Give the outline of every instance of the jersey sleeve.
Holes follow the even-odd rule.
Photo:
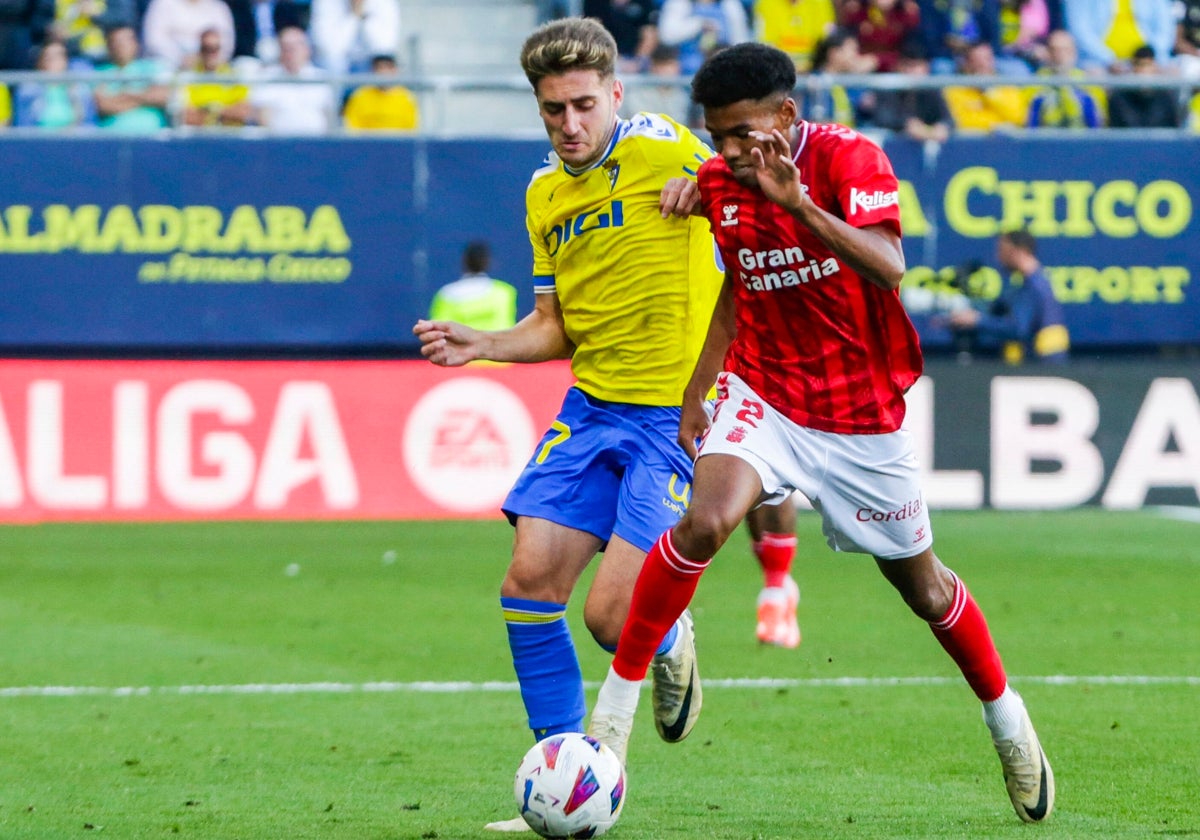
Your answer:
[[[689,130],[665,115],[644,113],[638,113],[630,121],[629,135],[648,138],[652,141],[643,146],[648,164],[663,181],[682,176],[695,180],[700,166],[714,154],[702,140]]]
[[[881,224],[891,227],[897,235],[901,234],[898,181],[887,156],[879,146],[864,136],[856,134],[851,138],[836,145],[833,152],[833,161],[828,170],[844,219],[851,225],[858,228]]]

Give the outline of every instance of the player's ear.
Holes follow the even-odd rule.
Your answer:
[[[782,128],[790,127],[796,123],[798,112],[798,108],[795,100],[791,97],[785,97],[779,108],[778,117]]]
[[[619,108],[623,101],[623,84],[620,79],[614,78],[613,81],[613,99],[615,107]]]

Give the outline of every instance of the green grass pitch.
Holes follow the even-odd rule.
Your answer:
[[[512,539],[504,522],[336,522],[113,525],[53,524],[0,528],[0,838],[355,838],[483,838],[483,823],[512,816],[511,774],[529,743],[495,598]],[[1013,815],[977,704],[926,628],[909,614],[866,557],[830,553],[813,516],[802,516],[797,566],[804,642],[797,652],[760,648],[753,638],[753,605],[760,579],[743,532],[733,537],[702,582],[694,605],[706,707],[692,737],[677,746],[655,737],[646,690],[630,750],[628,799],[615,838],[1163,838],[1200,834],[1200,524],[1141,513],[1082,510],[1062,513],[934,513],[938,554],[965,579],[986,613],[1014,684],[1024,694],[1058,777],[1058,810],[1044,826],[1025,826]],[[585,637],[578,598],[570,614],[591,697],[610,659]],[[779,679],[773,687],[746,686],[741,679]]]

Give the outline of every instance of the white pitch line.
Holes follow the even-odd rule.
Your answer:
[[[447,682],[422,681],[412,682],[380,682],[357,683],[333,682],[104,687],[100,686],[22,686],[0,687],[0,698],[35,697],[128,697],[151,696],[335,694],[377,693],[442,693],[517,692],[519,683],[498,681],[478,682],[459,681]],[[961,677],[932,677],[853,677],[798,679],[752,678],[704,680],[705,688],[740,689],[764,689],[929,686],[958,685]],[[1050,675],[1011,678],[1015,684],[1038,684],[1054,686],[1097,685],[1128,686],[1200,686],[1200,676],[1100,675]],[[597,688],[599,683],[585,683],[588,688]]]
[[[1156,506],[1149,509],[1161,517],[1181,521],[1185,521],[1189,522],[1200,523],[1200,507],[1172,506]]]

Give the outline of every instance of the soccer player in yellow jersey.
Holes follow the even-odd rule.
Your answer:
[[[586,708],[581,670],[565,618],[566,604],[581,574],[597,553],[603,553],[584,606],[584,621],[598,643],[613,651],[627,613],[632,589],[648,549],[661,532],[675,524],[689,502],[692,462],[676,440],[682,394],[702,345],[722,278],[706,220],[689,214],[680,190],[665,189],[668,181],[690,179],[712,152],[684,127],[663,116],[639,114],[626,121],[618,117],[624,89],[615,75],[616,43],[596,19],[568,18],[550,22],[530,34],[520,58],[554,152],[534,174],[527,191],[527,227],[534,254],[535,307],[515,328],[481,332],[453,322],[421,320],[414,327],[425,357],[437,365],[458,366],[477,359],[521,363],[570,357],[577,382],[502,507],[516,528],[512,559],[501,587],[501,606],[530,727],[536,739],[560,732],[582,731]],[[652,667],[655,717],[660,736],[678,742],[689,733],[701,706],[690,615],[684,613],[663,639]],[[488,825],[495,830],[523,830],[520,818]]]

